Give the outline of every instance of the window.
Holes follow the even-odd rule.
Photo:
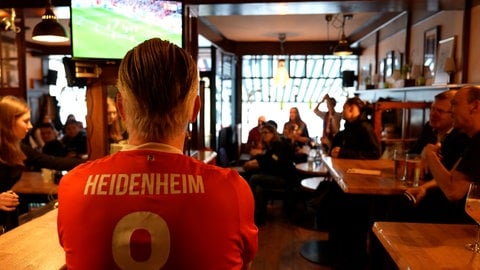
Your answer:
[[[310,137],[321,136],[322,132],[322,120],[314,114],[313,109],[326,93],[337,100],[336,110],[340,112],[346,99],[352,96],[356,87],[342,87],[342,70],[358,70],[358,56],[354,55],[343,57],[331,55],[291,55],[285,58],[287,70],[290,78],[285,86],[275,85],[273,78],[277,62],[282,57],[274,55],[244,55],[242,60],[242,142],[246,142],[249,130],[255,126],[259,115],[264,115],[267,120],[274,120],[278,125],[278,131],[282,132],[284,123],[288,121],[290,107],[297,107],[303,120],[307,124]],[[322,104],[319,110],[326,110],[326,105]]]

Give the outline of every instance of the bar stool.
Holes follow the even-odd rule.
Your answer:
[[[301,247],[300,252],[301,256],[311,262],[323,265],[330,265],[331,263],[329,258],[330,256],[329,252],[330,252],[328,240],[311,240],[304,243]],[[318,176],[316,177],[311,177],[301,180],[300,184],[303,190],[310,192],[315,192],[323,181],[330,181],[328,176]],[[314,226],[317,230],[319,226],[318,223],[318,218],[315,214]]]

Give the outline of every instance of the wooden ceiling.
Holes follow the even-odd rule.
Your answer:
[[[344,14],[353,14],[352,18],[345,23],[345,33],[349,42],[356,42],[382,28],[404,12],[409,11],[413,22],[421,20],[441,10],[465,10],[465,2],[470,0],[378,0],[336,1],[314,1],[310,2],[300,1],[246,1],[232,0],[228,1],[216,0],[184,0],[185,6],[194,11],[199,17],[199,33],[222,48],[241,54],[259,47],[258,53],[266,52],[279,53],[279,33],[286,33],[286,42],[295,44],[290,47],[309,48],[313,42],[317,48],[328,48],[339,39],[341,21]],[[42,13],[47,1],[15,0],[1,0],[0,8],[14,8],[23,10],[27,30],[32,29]],[[68,51],[70,43],[53,46],[49,45],[36,44],[28,39],[28,33],[26,33],[27,41],[27,47],[42,50],[47,54],[59,50],[63,52]],[[52,0],[53,6],[70,6],[70,0]],[[332,20],[328,23],[326,15],[332,15]]]

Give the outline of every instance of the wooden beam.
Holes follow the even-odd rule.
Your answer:
[[[305,42],[284,42],[284,54],[326,54],[324,55],[332,54],[337,42],[333,41],[309,41]],[[282,54],[279,42],[236,42],[234,54],[238,55],[255,54],[273,55],[277,55]],[[354,54],[359,54],[361,53],[360,49],[353,49]]]
[[[70,45],[49,45],[51,44],[46,45],[37,43],[30,42],[26,42],[26,46],[27,50],[28,51],[34,56],[56,55],[71,55],[72,53],[72,49]]]
[[[47,0],[3,0],[1,1],[0,2],[0,8],[41,8],[46,6],[48,2]],[[51,0],[52,4],[54,7],[61,6],[70,6],[72,1],[68,0]]]

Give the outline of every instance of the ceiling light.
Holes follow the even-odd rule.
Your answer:
[[[351,48],[350,47],[345,35],[345,21],[350,19],[354,16],[350,15],[344,15],[341,28],[342,33],[338,44],[334,49],[334,55],[341,56],[347,56],[352,54],[353,52]]]
[[[34,27],[32,35],[32,39],[36,41],[47,42],[64,42],[69,40],[67,33],[63,26],[57,21],[57,18],[53,11],[53,7],[50,0],[49,0],[47,5],[45,11],[44,15],[42,17],[42,21]]]
[[[286,67],[286,62],[284,58],[280,58],[277,63],[277,68],[275,74],[273,78],[274,84],[276,86],[285,87],[289,80],[289,73]],[[284,49],[283,45],[286,39],[286,34],[284,33],[280,33],[279,35],[280,47],[281,54],[283,57],[284,53]]]

